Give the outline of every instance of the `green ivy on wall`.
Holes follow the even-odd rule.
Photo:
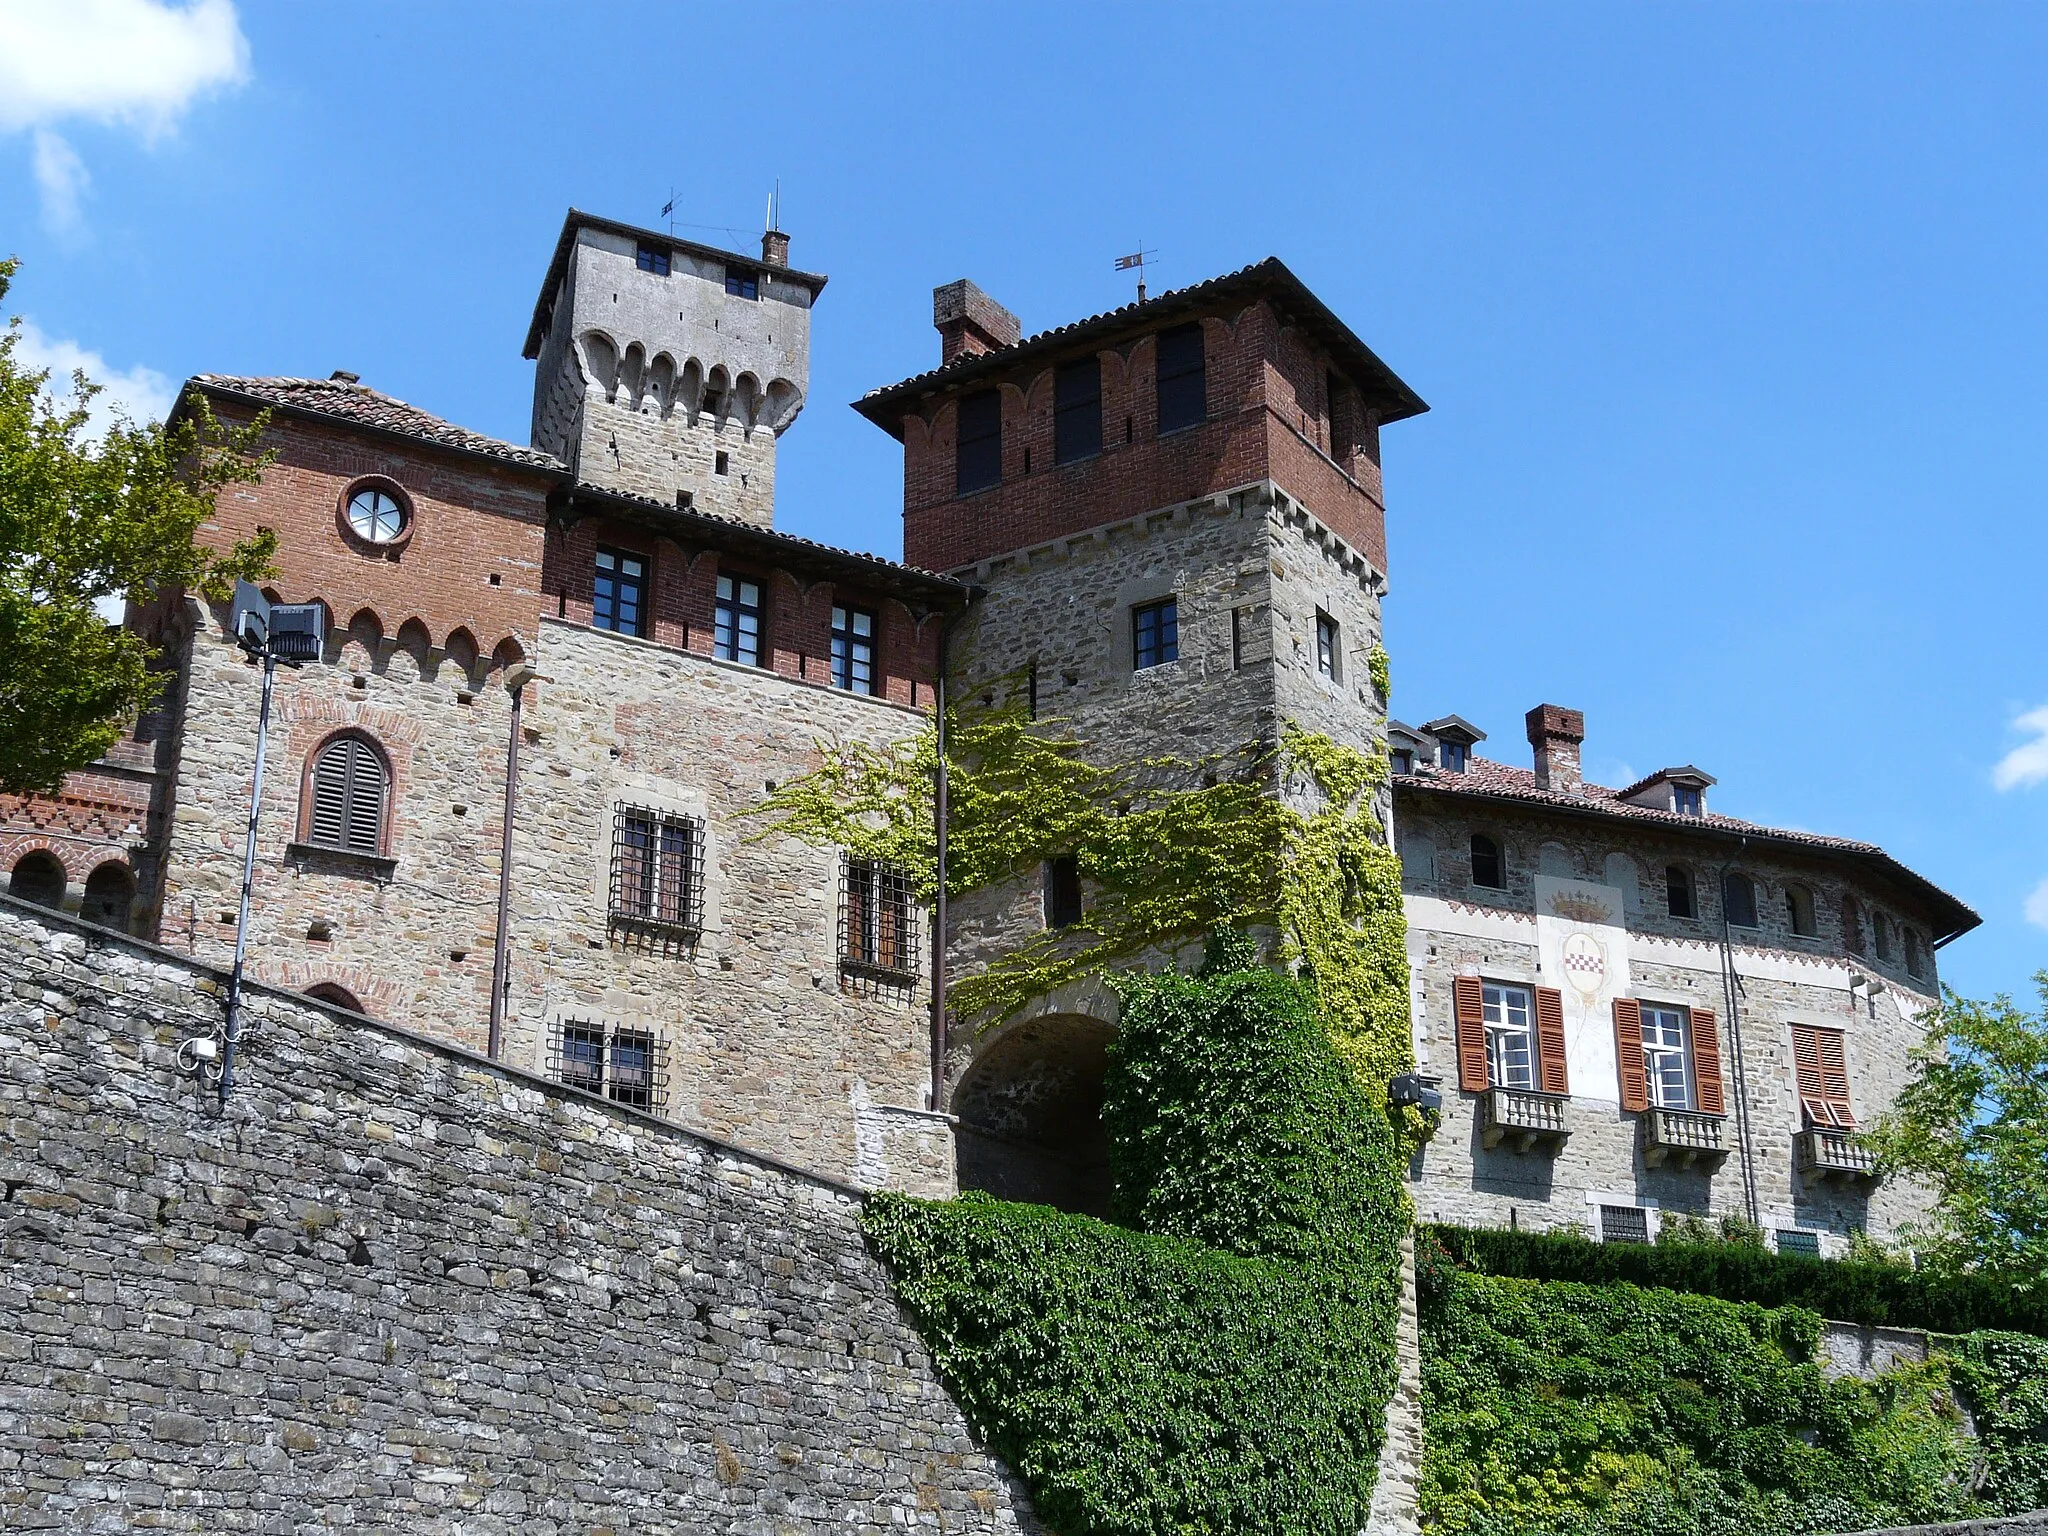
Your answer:
[[[1312,977],[1331,1036],[1372,1085],[1411,1065],[1399,863],[1384,841],[1374,799],[1386,780],[1386,759],[1289,726],[1273,751],[1251,743],[1230,757],[1196,763],[1160,757],[1106,766],[1088,760],[1086,742],[1058,733],[1058,721],[1033,721],[1006,681],[984,702],[948,712],[949,896],[958,897],[1022,876],[1046,858],[1071,853],[1090,891],[1085,917],[1073,927],[1036,934],[980,972],[950,979],[948,1000],[958,1017],[986,1024],[1002,1020],[1068,982],[1103,975],[1231,925],[1277,933],[1284,954]],[[905,868],[927,901],[937,888],[933,787],[938,758],[935,728],[890,748],[820,744],[821,768],[780,785],[753,811],[767,820],[756,838],[780,831]]]
[[[1204,974],[1119,977],[1124,1011],[1104,1093],[1115,1207],[1125,1226],[970,1194],[945,1203],[881,1194],[869,1204],[865,1227],[933,1354],[942,1378],[981,1436],[1028,1482],[1039,1516],[1066,1536],[1157,1536],[1256,1531],[1295,1536],[1354,1536],[1364,1521],[1395,1373],[1394,1334],[1400,1287],[1399,1244],[1407,1225],[1400,1136],[1330,1040],[1311,985],[1256,966],[1256,946],[1226,938]]]

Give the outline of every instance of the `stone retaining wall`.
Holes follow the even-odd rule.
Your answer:
[[[237,1095],[227,1109],[174,1065],[178,1043],[217,1024],[222,975],[189,959],[0,898],[0,1310],[0,1528],[79,1531],[517,1533],[1036,1532],[1020,1486],[974,1443],[858,1234],[859,1193],[395,1028],[267,988],[252,989]]]

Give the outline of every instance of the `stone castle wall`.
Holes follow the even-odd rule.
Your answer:
[[[13,1530],[308,1533],[343,1529],[462,1536],[563,1533],[1035,1532],[1021,1489],[973,1440],[858,1234],[860,1194],[421,1037],[260,987],[251,989],[237,1093],[227,1110],[175,1066],[178,1043],[218,1025],[223,975],[180,956],[1,899],[0,1256],[0,1526]]]

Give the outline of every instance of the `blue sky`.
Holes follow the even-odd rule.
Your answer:
[[[1944,977],[1966,992],[2023,991],[2048,957],[2048,648],[2041,643],[2048,374],[2048,8],[1992,5],[866,6],[243,4],[167,14],[152,0],[0,0],[0,247],[27,261],[14,297],[45,357],[86,356],[142,403],[192,371],[325,375],[335,368],[475,428],[524,441],[531,375],[518,350],[545,261],[567,205],[653,223],[672,187],[694,238],[750,243],[776,177],[797,264],[832,275],[815,320],[811,405],[783,444],[781,525],[829,541],[897,553],[900,467],[893,444],[844,403],[936,361],[929,289],[969,275],[1038,330],[1124,301],[1113,258],[1145,241],[1164,287],[1279,254],[1434,406],[1386,433],[1396,713],[1415,721],[1455,710],[1490,732],[1492,755],[1525,764],[1521,715],[1540,700],[1585,710],[1589,775],[1606,782],[1681,761],[1717,774],[1716,808],[1755,820],[1875,840],[1982,911],[1986,926],[1944,952]],[[86,13],[106,30],[82,48],[53,17]]]

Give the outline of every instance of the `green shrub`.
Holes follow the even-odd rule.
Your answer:
[[[1462,1272],[1434,1259],[1423,1295],[1425,1411],[1424,1512],[1438,1531],[1506,1536],[1663,1536],[1776,1536],[1780,1533],[1852,1530],[1966,1513],[1969,1455],[1941,1361],[1897,1373],[1878,1385],[1825,1379],[1811,1358],[1823,1324],[1817,1315],[1613,1283],[1598,1285],[1506,1279]]]
[[[1884,1264],[1783,1255],[1742,1243],[1598,1244],[1577,1236],[1441,1226],[1429,1229],[1453,1263],[1474,1271],[1492,1275],[1598,1283],[1623,1281],[1774,1307],[1801,1306],[1830,1319],[1861,1324],[1915,1328],[1957,1334],[1994,1329],[2048,1336],[2048,1292],[1993,1275],[1934,1276]]]
[[[2016,1514],[2048,1506],[2048,1342],[2019,1333],[1981,1332],[1946,1342],[1957,1385],[1974,1418],[1980,1446],[1979,1487],[2001,1513]]]
[[[970,1195],[946,1203],[883,1195],[870,1201],[865,1224],[951,1391],[988,1444],[1025,1478],[1040,1516],[1065,1536],[1169,1536],[1260,1531],[1295,1536],[1354,1536],[1364,1522],[1394,1379],[1400,1238],[1407,1225],[1399,1140],[1385,1112],[1366,1096],[1301,983],[1263,970],[1131,978],[1119,984],[1125,1007],[1105,1089],[1115,1207],[1131,1227]]]

